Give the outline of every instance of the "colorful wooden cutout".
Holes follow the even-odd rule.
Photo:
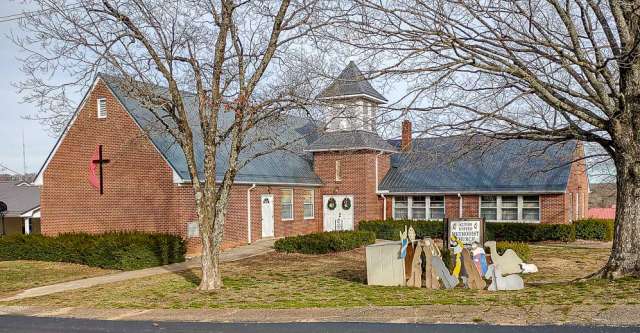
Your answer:
[[[413,246],[408,246],[406,249],[406,255],[404,259],[405,269],[405,281],[407,281],[411,276],[412,266],[415,250]]]
[[[493,264],[489,266],[484,278],[490,279],[491,283],[487,289],[491,291],[504,290],[519,290],[524,288],[524,284],[523,280],[520,276],[515,274],[506,276],[503,276],[499,265]]]
[[[401,249],[400,254],[400,258],[404,259],[406,257],[408,244],[407,233],[407,227],[405,224],[405,229],[404,233],[400,231]]]
[[[466,284],[468,288],[472,289],[476,289],[480,290],[485,288],[486,284],[479,273],[468,250],[469,249],[462,249],[462,258],[465,274],[467,279]]]
[[[527,274],[534,273],[538,272],[538,269],[536,265],[535,264],[531,264],[523,263],[521,264],[520,264],[522,271],[523,274]]]
[[[472,249],[471,254],[473,258],[473,260],[477,270],[481,276],[484,276],[487,270],[487,263],[486,254],[485,250],[481,247],[479,245],[476,241],[472,245]]]
[[[412,245],[416,245],[414,243],[416,239],[416,233],[412,226],[410,226],[408,230],[408,234],[407,236],[409,240]]]
[[[462,266],[461,254],[464,247],[464,245],[455,235],[451,235],[451,242],[455,244],[454,249],[453,247],[453,252],[455,256],[455,263],[452,275],[457,279],[459,278]]]
[[[438,277],[435,270],[432,264],[432,257],[435,256],[440,257],[441,255],[440,251],[434,243],[431,238],[426,238],[421,241],[421,245],[425,256],[425,285],[427,289],[439,289],[440,285],[438,281]]]
[[[501,272],[506,275],[519,273],[523,272],[521,266],[520,266],[523,262],[518,256],[515,251],[511,249],[507,249],[503,255],[498,255],[496,248],[496,241],[487,241],[484,246],[490,248],[492,262],[500,267]]]

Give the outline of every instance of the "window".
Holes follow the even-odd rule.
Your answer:
[[[104,98],[98,98],[97,101],[97,118],[102,119],[106,118],[107,116],[107,108],[106,99]]]
[[[341,173],[341,162],[340,160],[336,160],[335,163],[335,179],[336,181],[340,181],[342,180]]]
[[[443,219],[445,216],[445,211],[444,196],[397,196],[393,198],[393,219],[412,219],[416,220],[435,219]]]
[[[480,216],[488,220],[498,220],[497,213],[497,196],[481,196],[480,203]]]
[[[187,237],[190,238],[200,237],[199,230],[199,225],[197,221],[192,221],[194,222],[189,222],[187,225]]]
[[[281,219],[284,220],[293,220],[293,190],[291,189],[282,189],[281,192]]]
[[[430,214],[429,218],[432,219],[443,219],[445,216],[445,207],[444,196],[431,196],[430,199]]]
[[[411,218],[417,220],[422,220],[426,219],[426,197],[422,196],[413,196],[412,198],[412,202],[411,206],[412,216]]]
[[[314,217],[314,191],[312,190],[304,190],[304,218],[307,219],[313,219]]]
[[[514,221],[518,220],[518,196],[501,196],[501,220],[510,220]]]
[[[540,205],[539,196],[523,196],[522,203],[523,201],[522,210],[522,216],[523,220],[528,221],[540,221]]]
[[[404,196],[397,196],[399,197],[394,197],[394,219],[407,219],[408,217],[408,197]]]

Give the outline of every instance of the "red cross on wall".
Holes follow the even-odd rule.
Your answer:
[[[91,161],[89,165],[89,181],[92,186],[100,191],[100,195],[102,195],[104,191],[103,180],[103,165],[111,161],[103,158],[103,146],[99,144],[92,156]]]

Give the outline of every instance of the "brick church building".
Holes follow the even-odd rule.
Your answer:
[[[364,77],[353,61],[318,97],[328,103],[326,130],[320,131],[309,120],[292,117],[283,120],[277,135],[295,139],[297,135],[302,143],[288,149],[260,156],[241,169],[234,184],[224,231],[224,247],[233,247],[261,239],[330,230],[354,229],[359,221],[374,219],[434,219],[483,216],[489,222],[567,223],[586,215],[589,191],[582,145],[576,142],[556,144],[523,140],[496,141],[461,136],[430,138],[412,138],[411,122],[403,121],[401,140],[385,140],[376,133],[377,109],[387,101]],[[86,232],[97,233],[116,230],[137,230],[178,234],[187,239],[190,253],[199,252],[199,242],[195,204],[184,157],[179,147],[164,133],[150,130],[153,120],[138,101],[119,86],[117,78],[99,75],[81,103],[38,174],[35,183],[41,186],[41,230],[43,234],[52,235],[65,232]],[[186,99],[196,97],[185,93]]]

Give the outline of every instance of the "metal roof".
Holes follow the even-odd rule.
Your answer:
[[[250,147],[240,154],[240,161],[249,161],[237,174],[235,182],[240,183],[322,185],[320,178],[313,172],[311,156],[304,153],[301,149],[316,138],[316,127],[307,119],[290,116],[284,116],[279,119],[274,119],[250,131],[243,143]],[[155,146],[183,181],[189,181],[190,177],[184,155],[180,146],[166,130],[154,114],[164,114],[157,108],[153,108],[155,112],[150,112],[148,106],[125,91],[118,78],[105,75],[100,75],[139,125],[149,136]],[[183,93],[187,112],[194,117],[190,121],[195,140],[194,145],[199,173],[203,177],[204,149],[203,140],[197,120],[197,99],[195,94]],[[217,155],[217,180],[221,181],[229,165],[228,154],[230,143],[226,142],[219,147]],[[220,112],[219,117],[219,127],[226,129],[232,123],[234,115],[232,112]],[[155,87],[159,93],[166,93],[166,88]],[[164,122],[168,121],[165,117]]]
[[[320,98],[329,98],[344,97],[358,95],[363,95],[371,97],[382,102],[386,102],[387,100],[384,96],[371,86],[370,82],[365,77],[355,63],[351,61],[335,80],[317,96]]]
[[[362,130],[353,130],[351,131],[339,131],[327,132],[321,135],[318,139],[307,146],[304,150],[308,152],[330,151],[359,150],[367,149],[380,151],[395,152],[398,150],[375,133]]]
[[[17,186],[18,182],[0,182],[0,201],[5,202],[8,208],[6,215],[8,217],[18,217],[25,212],[33,209],[39,207],[40,203],[40,187],[27,185]]]
[[[379,186],[380,190],[392,193],[478,193],[484,192],[499,193],[565,192],[573,156],[577,142],[558,143],[523,140],[478,140],[462,136],[439,138],[423,138],[413,139],[410,151],[391,155],[391,168]],[[399,146],[400,140],[389,140],[392,145]]]

